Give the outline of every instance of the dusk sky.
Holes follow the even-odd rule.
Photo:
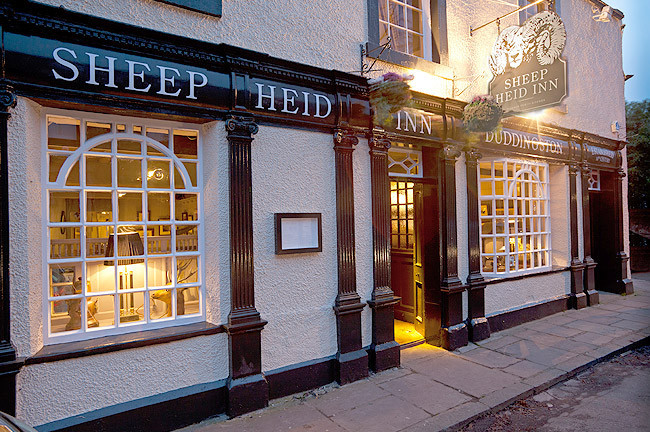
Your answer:
[[[628,75],[633,74],[634,76],[625,83],[625,93],[626,101],[639,101],[650,98],[650,33],[647,20],[650,15],[650,0],[604,0],[607,4],[622,11],[625,15],[623,22],[626,26],[623,33],[623,57],[624,73]]]

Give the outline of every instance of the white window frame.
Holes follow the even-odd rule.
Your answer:
[[[389,176],[394,177],[398,177],[423,178],[422,160],[422,151],[410,148],[392,146],[388,151],[388,159],[389,167],[388,165]],[[396,153],[407,154],[404,160],[396,160],[390,155]],[[398,167],[406,171],[406,173],[400,173],[390,170],[395,168],[393,167]],[[406,166],[404,162],[409,161],[411,162],[411,166]],[[414,161],[412,156],[417,155],[417,161]]]
[[[42,114],[41,120],[42,196],[43,286],[42,312],[44,345],[92,339],[100,337],[175,326],[205,321],[205,286],[204,231],[202,145],[202,131],[196,124],[162,121],[143,118],[116,116],[58,109],[45,109]],[[81,294],[64,297],[55,297],[50,294],[50,264],[81,263],[82,282],[86,280],[86,263],[101,259],[86,257],[86,228],[101,223],[86,221],[86,191],[110,191],[113,195],[113,220],[110,224],[115,232],[118,225],[125,225],[118,218],[116,197],[119,191],[143,192],[142,214],[147,215],[148,200],[146,195],[149,190],[157,192],[169,192],[171,196],[169,225],[171,232],[169,253],[150,255],[147,250],[146,234],[143,239],[145,246],[145,259],[169,258],[172,266],[172,274],[176,275],[176,257],[197,257],[198,283],[174,284],[157,288],[145,287],[141,289],[144,299],[144,320],[121,323],[119,319],[119,292],[116,265],[115,292],[86,292],[84,283]],[[112,137],[112,151],[93,154],[115,158],[118,154],[116,140],[120,138],[143,138],[141,158],[148,161],[147,146],[152,145],[162,152],[161,160],[170,160],[172,169],[177,168],[185,184],[183,189],[174,189],[174,175],[170,174],[170,188],[149,189],[146,182],[146,163],[141,163],[144,186],[139,188],[118,187],[116,179],[118,164],[112,163],[113,187],[85,186],[85,156],[95,144],[105,143],[108,136]],[[185,286],[199,287],[199,313],[188,315],[176,316],[176,296],[172,294],[173,316],[152,320],[149,313],[149,293],[161,289],[169,289],[173,292]],[[145,136],[146,128],[164,128],[170,131],[174,129],[198,131],[196,159],[179,159],[171,149]],[[73,151],[48,149],[48,116],[72,117],[80,120],[80,147]],[[81,329],[51,333],[50,301],[65,300],[73,297],[81,300]],[[49,192],[59,190],[80,191],[80,222],[50,222]],[[50,228],[71,227],[80,228],[80,252],[78,257],[60,259],[50,258]],[[114,322],[112,326],[87,328],[87,298],[110,294],[114,296]],[[195,221],[175,221],[175,193],[191,193],[197,195],[197,217]],[[176,250],[176,226],[179,222],[184,225],[197,225],[197,251],[180,252]],[[111,133],[85,140],[85,125],[87,121],[112,124]],[[68,155],[55,182],[49,182],[49,154]],[[79,160],[79,186],[65,186],[68,170]],[[196,164],[196,186],[192,185],[189,174],[183,165],[184,161]],[[133,126],[142,126],[142,135],[132,134]],[[117,124],[126,126],[126,133],[116,131]],[[144,217],[142,223],[145,233],[147,225]],[[127,222],[126,225],[141,225]],[[147,272],[143,277],[147,281]]]
[[[391,3],[396,4],[404,10],[413,9],[420,12],[422,17],[422,34],[409,28],[406,13],[404,15],[404,27],[390,22],[390,15],[387,22],[381,19],[381,12],[379,15],[380,30],[379,39],[380,44],[384,43],[384,36],[390,36],[390,28],[394,27],[405,31],[407,35],[405,43],[407,44],[407,51],[402,51],[397,49],[394,41],[391,41],[391,49],[395,51],[430,61],[432,61],[432,41],[431,20],[430,1],[426,0],[421,0],[421,8],[414,7],[407,4],[401,0],[378,0],[378,3],[385,3],[387,14],[390,14],[390,7]],[[412,53],[408,52],[408,33],[418,34],[422,39],[422,51],[423,55],[419,56]],[[389,35],[382,35],[381,28],[381,24],[387,25],[389,29]]]
[[[504,277],[528,274],[552,269],[551,223],[550,208],[549,165],[543,162],[503,158],[481,159],[478,165],[479,224],[481,263],[481,273],[486,276],[495,277]],[[524,192],[522,197],[514,196],[517,184],[523,185],[521,178],[526,173],[529,177],[528,196]],[[481,164],[490,163],[491,178],[481,178]],[[504,177],[495,177],[495,164],[502,164]],[[504,271],[498,271],[498,258],[502,256],[505,266]],[[486,252],[484,245],[492,239],[492,252]],[[503,181],[503,193],[497,193],[496,183]],[[484,194],[484,183],[490,183],[491,194]],[[486,261],[492,260],[492,271],[484,270]],[[503,202],[503,215],[497,214],[497,204]],[[497,233],[498,222],[503,220],[503,233]],[[532,197],[532,183],[541,194]],[[510,164],[514,165],[512,178],[507,177]],[[544,169],[544,179],[540,180],[535,171],[539,172]],[[516,232],[518,222],[522,223],[523,231]],[[484,227],[488,227],[491,221],[491,229],[489,233],[484,233]],[[503,240],[503,252],[499,247],[498,238]],[[512,202],[514,214],[509,214],[510,202]],[[519,268],[520,256],[523,256],[523,268]],[[545,259],[545,265],[541,265],[543,255]],[[536,253],[538,265],[534,266]],[[514,244],[514,251],[511,250],[510,244]],[[533,263],[531,268],[528,256]],[[514,270],[510,267],[514,261]],[[512,233],[511,225],[516,230]],[[523,250],[519,250],[520,242]],[[520,207],[522,214],[518,214]]]

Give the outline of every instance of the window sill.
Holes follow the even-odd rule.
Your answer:
[[[485,283],[486,285],[512,281],[519,280],[531,277],[542,276],[557,273],[559,273],[570,270],[570,267],[553,266],[551,269],[543,270],[539,272],[529,273],[517,275],[499,277],[489,276],[485,278]]]
[[[88,356],[128,349],[160,344],[201,336],[217,334],[225,331],[223,325],[217,325],[205,322],[137,332],[88,340],[44,346],[40,351],[33,356],[25,359],[25,365],[44,363]]]
[[[386,49],[380,57],[379,54],[382,49],[382,47],[373,42],[366,42],[366,52],[371,53],[366,56],[382,61],[395,64],[406,68],[415,69],[434,75],[445,77],[453,77],[452,69],[447,66],[415,56],[390,49]]]

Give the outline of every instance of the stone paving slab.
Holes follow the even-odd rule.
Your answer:
[[[601,304],[579,310],[570,310],[494,334],[488,339],[452,352],[424,344],[401,351],[401,367],[375,374],[364,380],[343,386],[329,385],[317,390],[272,401],[269,408],[229,420],[213,419],[176,431],[191,432],[247,431],[264,432],[293,431],[330,432],[374,431],[383,432],[410,432],[452,430],[461,427],[487,412],[499,410],[517,400],[543,392],[559,382],[569,379],[589,366],[622,353],[640,344],[647,344],[650,336],[650,273],[634,280],[635,294],[627,296],[600,293]]]

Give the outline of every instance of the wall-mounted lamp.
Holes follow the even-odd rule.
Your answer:
[[[612,17],[612,8],[609,6],[604,6],[600,12],[599,12],[597,8],[592,8],[592,12],[596,14],[591,18],[594,20],[598,22],[610,22]]]

